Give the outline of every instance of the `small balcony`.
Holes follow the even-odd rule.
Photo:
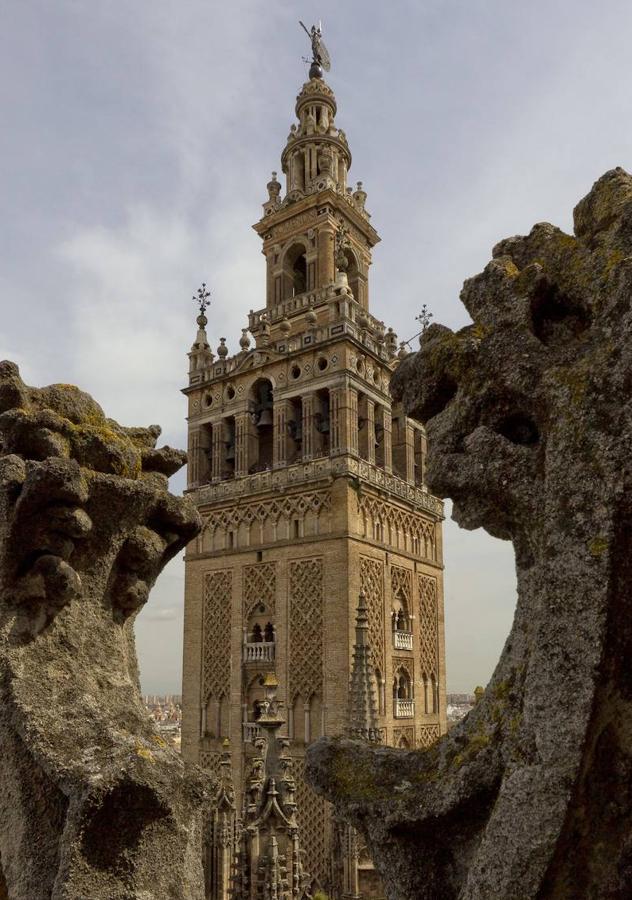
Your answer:
[[[270,642],[261,641],[257,642],[245,642],[243,646],[243,659],[244,663],[250,663],[273,662],[275,658],[275,641]]]
[[[414,718],[414,699],[395,699],[394,707],[395,705],[394,714],[395,718]]]
[[[261,736],[262,732],[261,727],[257,723],[251,722],[243,722],[243,739],[245,743],[252,743],[257,738]]]
[[[393,630],[393,645],[395,649],[400,650],[413,651],[413,637],[412,632],[400,630]]]

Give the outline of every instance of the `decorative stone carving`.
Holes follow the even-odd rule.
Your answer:
[[[186,460],[183,452],[155,446],[160,428],[124,428],[106,417],[94,399],[70,384],[37,389],[25,386],[14,363],[0,362],[0,826],[1,879],[11,900],[45,900],[67,898],[203,898],[200,807],[205,800],[204,779],[167,746],[152,726],[141,700],[132,623],[162,567],[198,533],[200,521],[191,502],[168,494],[167,480]]]
[[[461,296],[474,323],[455,334],[434,324],[424,333],[420,352],[402,362],[392,384],[409,412],[428,424],[428,487],[440,496],[453,498],[455,519],[466,528],[480,527],[514,543],[519,598],[513,626],[488,688],[469,716],[425,752],[403,753],[346,742],[321,740],[309,751],[309,772],[312,783],[365,833],[391,898],[574,898],[624,898],[632,893],[632,753],[631,622],[632,564],[632,177],[618,168],[605,174],[575,209],[574,237],[548,224],[537,224],[528,236],[510,238],[497,245],[486,271],[466,282]]]

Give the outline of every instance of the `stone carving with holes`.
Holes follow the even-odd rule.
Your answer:
[[[40,389],[25,386],[14,363],[0,362],[0,786],[0,893],[14,900],[133,897],[201,900],[204,891],[201,864],[200,809],[208,802],[202,773],[188,766],[156,733],[141,700],[133,623],[161,569],[199,532],[199,519],[190,501],[168,494],[168,477],[181,467],[186,455],[167,447],[156,449],[160,428],[124,428],[106,417],[96,401],[72,385],[54,385]]]
[[[310,778],[367,836],[390,898],[521,898],[622,898],[632,896],[632,679],[632,616],[632,177],[618,168],[605,174],[575,209],[573,236],[547,224],[537,224],[527,236],[501,240],[484,272],[465,283],[461,297],[474,323],[456,333],[434,324],[423,333],[420,352],[407,358],[395,373],[393,389],[409,413],[426,423],[428,438],[428,486],[436,495],[453,498],[454,519],[465,528],[484,527],[490,534],[514,542],[518,595],[514,623],[488,687],[470,714],[425,752],[376,751],[350,742],[320,741],[310,749]]]
[[[422,725],[418,727],[417,747],[422,748],[430,747],[439,737],[440,733],[439,725]]]
[[[382,561],[368,557],[360,557],[360,574],[361,590],[366,597],[369,637],[369,641],[374,665],[383,679],[385,672],[384,619],[384,565]]]

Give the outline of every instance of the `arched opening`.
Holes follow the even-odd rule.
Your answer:
[[[255,446],[252,453],[253,461],[249,468],[249,472],[263,471],[272,467],[273,457],[273,392],[272,383],[267,379],[258,379],[254,384],[251,390],[251,418],[256,433],[255,440]]]
[[[399,666],[394,674],[393,683],[393,696],[394,714],[396,718],[410,718],[414,716],[413,688],[411,675],[405,666]]]
[[[410,744],[407,738],[403,735],[400,736],[400,737],[397,745],[399,749],[410,749]]]
[[[304,244],[300,243],[295,243],[286,252],[283,263],[283,279],[284,289],[283,293],[284,299],[289,299],[300,294],[305,293],[308,288],[307,281],[307,269],[306,248]]]
[[[359,268],[356,256],[350,248],[345,249],[345,255],[347,262],[347,276],[349,287],[352,292],[355,300],[365,306],[361,284]]]

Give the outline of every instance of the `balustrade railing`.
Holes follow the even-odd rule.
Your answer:
[[[396,699],[395,702],[395,713],[394,711],[395,718],[414,718],[414,699]]]
[[[413,637],[412,632],[396,630],[393,633],[393,644],[395,649],[402,650],[408,650],[412,651],[413,647]]]
[[[262,734],[262,729],[257,723],[243,722],[243,740],[247,743],[251,743]]]
[[[245,663],[256,662],[272,662],[275,658],[275,642],[259,642],[247,642],[244,644],[243,657]]]

